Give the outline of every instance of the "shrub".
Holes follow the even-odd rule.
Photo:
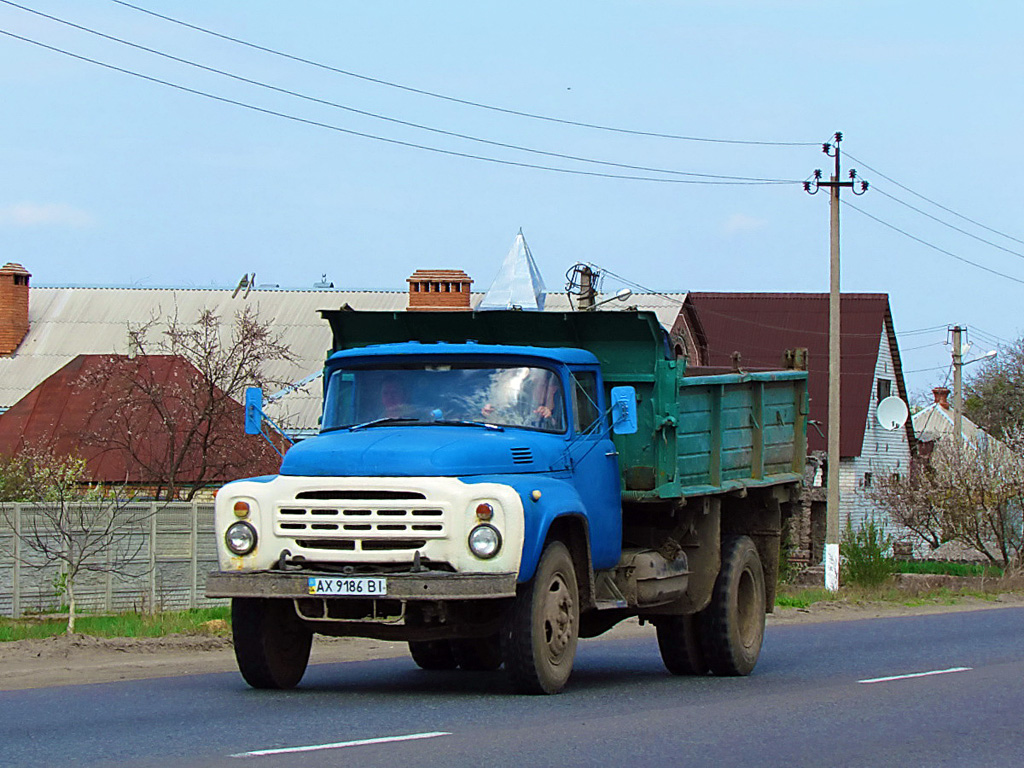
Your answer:
[[[877,587],[889,580],[898,571],[898,563],[891,555],[892,540],[874,520],[869,520],[855,531],[851,522],[848,518],[843,532],[841,549],[842,567],[841,572],[846,583],[866,587]]]

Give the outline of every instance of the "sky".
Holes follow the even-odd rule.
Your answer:
[[[1016,135],[1024,115],[1024,4],[936,1],[822,3],[811,0],[637,0],[509,3],[311,0],[306,2],[130,0],[138,8],[106,0],[0,0],[0,262],[23,263],[36,286],[234,287],[243,273],[257,272],[257,284],[308,289],[324,275],[339,288],[406,290],[406,278],[419,268],[463,269],[485,290],[521,227],[549,290],[562,291],[571,265],[587,261],[604,272],[604,290],[827,292],[829,285],[829,194],[806,195],[801,182],[835,164],[820,146],[840,130],[841,175],[852,169],[871,185],[862,197],[842,192],[842,290],[889,293],[908,386],[918,396],[948,379],[948,326],[966,326],[972,358],[1024,335],[1024,230],[1017,186],[1024,170]],[[212,36],[175,20],[241,41]]]

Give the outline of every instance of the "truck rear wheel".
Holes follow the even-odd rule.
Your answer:
[[[493,671],[498,669],[503,661],[499,634],[490,637],[453,640],[451,644],[453,654],[460,668],[469,671]]]
[[[409,640],[408,644],[411,656],[416,664],[422,669],[431,671],[456,669],[458,664],[454,656],[451,642],[447,640],[413,641]]]
[[[509,679],[516,692],[534,694],[555,694],[562,689],[570,676],[577,644],[579,624],[579,603],[577,582],[571,554],[563,543],[554,540],[545,547],[533,579],[520,587],[510,611],[507,628],[502,637],[502,654]]]
[[[749,674],[756,665],[763,640],[765,627],[766,599],[764,576],[760,559],[753,541],[747,535],[726,538],[722,544],[721,568],[714,587],[710,605],[701,613],[702,644],[707,664],[714,674],[722,676],[740,676]]]
[[[700,620],[700,614],[664,616],[655,620],[660,653],[666,667],[673,675],[706,675],[709,669],[702,646]]]
[[[286,689],[296,686],[303,676],[309,661],[313,632],[297,617],[291,599],[232,598],[232,632],[236,660],[242,676],[249,685],[258,689]]]

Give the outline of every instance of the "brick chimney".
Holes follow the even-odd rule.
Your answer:
[[[950,394],[950,389],[946,387],[937,387],[932,389],[935,404],[948,411],[951,407],[948,401],[948,398]]]
[[[409,284],[408,311],[467,311],[471,309],[470,303],[472,279],[461,270],[418,270],[406,280]]]
[[[30,274],[21,264],[7,263],[0,270],[0,356],[11,356],[23,340],[29,329],[28,311]]]

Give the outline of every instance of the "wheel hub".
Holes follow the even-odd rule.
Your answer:
[[[543,615],[545,640],[551,659],[558,659],[564,654],[571,641],[573,625],[574,603],[564,582],[560,576],[556,576],[552,581],[545,600],[545,609]]]

